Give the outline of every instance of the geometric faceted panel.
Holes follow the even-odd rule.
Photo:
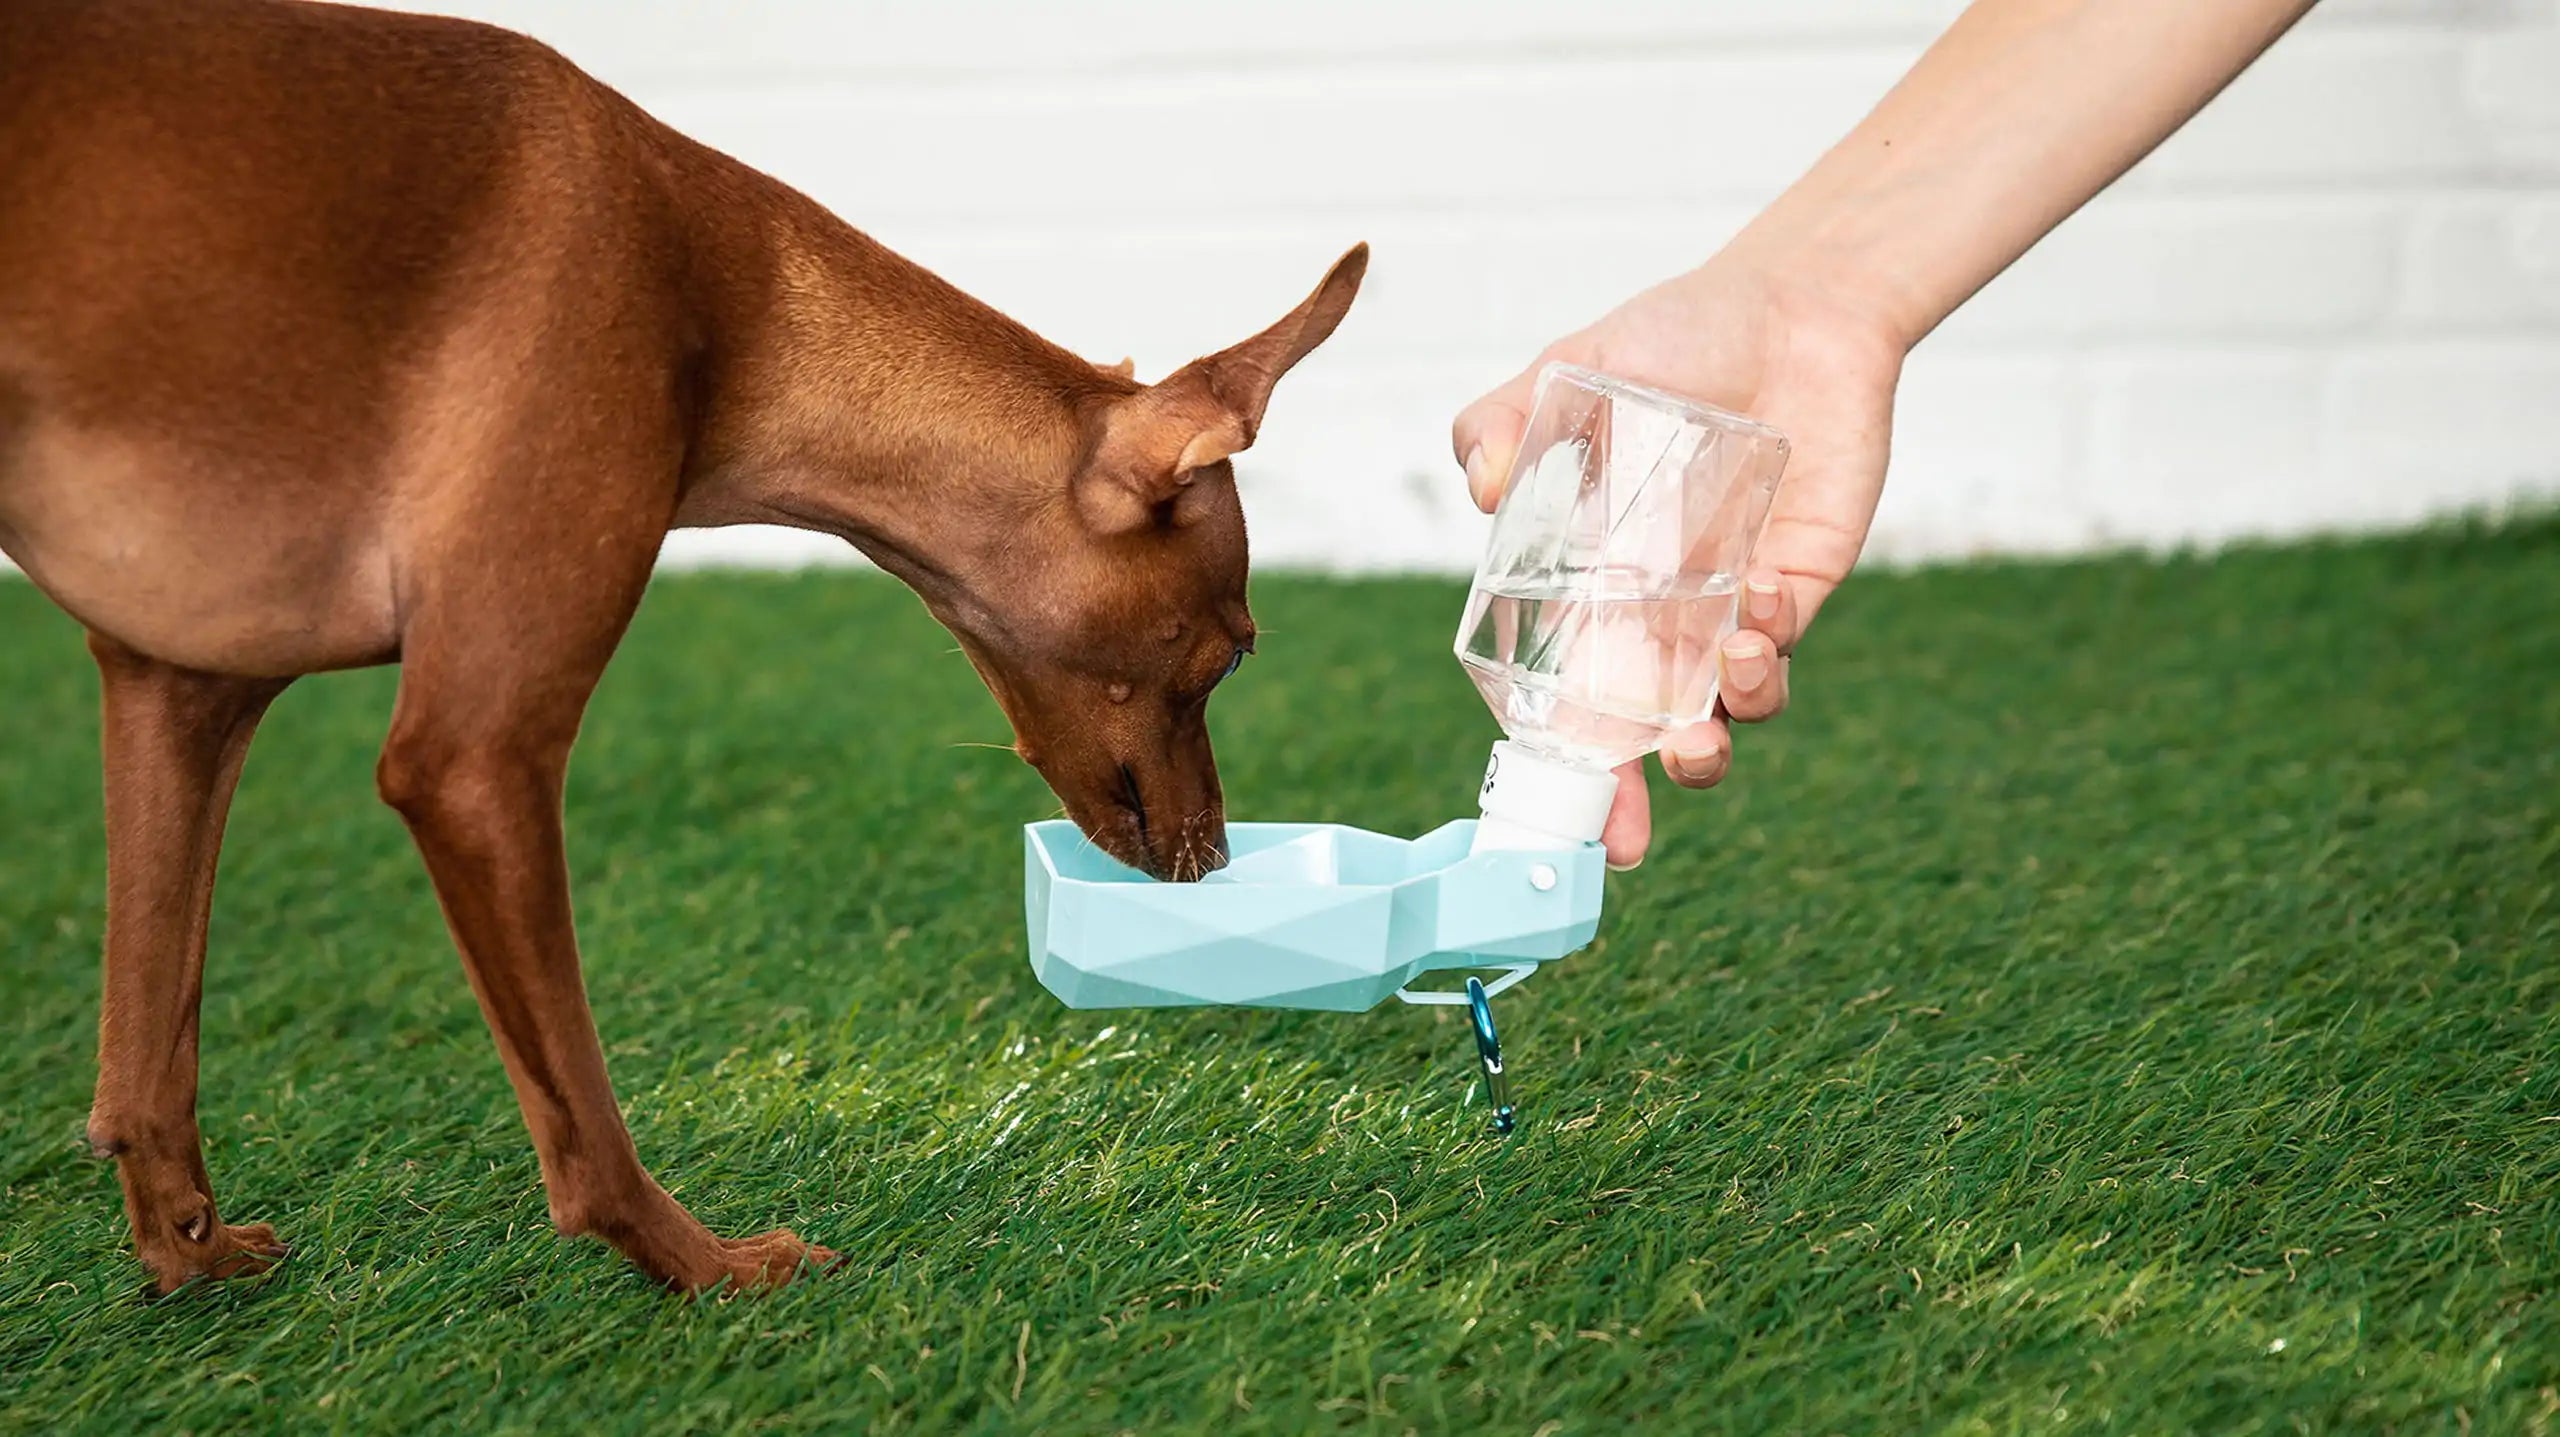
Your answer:
[[[1581,948],[1597,933],[1606,866],[1597,843],[1566,851],[1468,853],[1476,821],[1459,820],[1412,841],[1329,824],[1239,823],[1229,825],[1230,864],[1195,884],[1160,883],[1102,853],[1068,820],[1026,825],[1026,914],[1032,967],[1041,984],[1068,1006],[1080,1009],[1216,1005],[1354,1012],[1373,1008],[1427,970],[1553,961]]]

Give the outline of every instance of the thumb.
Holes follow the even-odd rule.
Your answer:
[[[1525,431],[1538,369],[1533,366],[1463,409],[1452,426],[1453,455],[1464,468],[1471,496],[1481,510],[1490,513],[1497,505]]]
[[[1607,864],[1615,871],[1627,871],[1640,865],[1650,845],[1652,829],[1647,788],[1640,759],[1615,770],[1620,785],[1605,823],[1602,841]]]

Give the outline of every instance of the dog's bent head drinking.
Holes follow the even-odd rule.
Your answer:
[[[1069,816],[1106,852],[1157,877],[1190,881],[1224,864],[1224,807],[1205,718],[1211,692],[1253,652],[1256,631],[1247,607],[1247,535],[1229,457],[1251,444],[1276,381],[1334,330],[1355,295],[1368,259],[1364,245],[1344,255],[1314,293],[1277,324],[1241,344],[1194,361],[1151,387],[1122,383],[1095,398],[1084,416],[1082,448],[1062,489],[1028,515],[999,572],[984,576],[978,601],[949,607],[943,615],[1012,723],[1019,752],[1063,799]]]

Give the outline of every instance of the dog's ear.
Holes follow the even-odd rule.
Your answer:
[[[1365,273],[1369,251],[1363,242],[1339,259],[1316,290],[1278,323],[1239,344],[1189,363],[1159,383],[1111,404],[1091,458],[1076,480],[1076,501],[1087,522],[1102,533],[1126,532],[1152,522],[1201,472],[1251,445],[1277,381],[1332,333],[1349,308]]]

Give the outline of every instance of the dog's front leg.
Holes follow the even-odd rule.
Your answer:
[[[286,1251],[267,1225],[228,1226],[219,1218],[203,1156],[197,1116],[199,1000],[212,890],[227,809],[258,719],[287,681],[209,675],[160,663],[95,634],[90,643],[101,673],[108,866],[108,907],[99,1075],[88,1131],[94,1149],[116,1160],[135,1249],[164,1294],[197,1277],[222,1278],[260,1271]]]
[[[704,1227],[645,1171],[618,1108],[583,985],[574,931],[562,822],[565,771],[583,707],[646,580],[646,553],[624,592],[527,597],[509,613],[432,608],[407,635],[399,700],[377,774],[383,797],[405,818],[428,870],[537,1149],[554,1224],[562,1234],[601,1237],[658,1280],[683,1291],[770,1286],[837,1257],[785,1231],[726,1241]]]

